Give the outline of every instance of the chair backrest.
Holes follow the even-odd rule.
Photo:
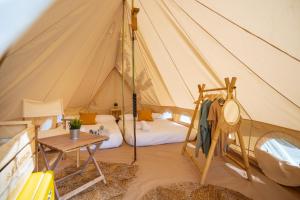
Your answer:
[[[23,102],[23,118],[26,120],[31,120],[36,127],[40,127],[47,119],[52,120],[52,124],[51,128],[55,128],[57,124],[57,116],[63,114],[63,104],[61,99],[56,100],[47,102],[37,101],[36,100],[24,99]]]

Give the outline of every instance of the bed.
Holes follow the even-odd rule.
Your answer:
[[[164,144],[172,143],[176,143],[185,141],[186,135],[188,131],[188,127],[169,120],[161,118],[159,114],[153,113],[153,117],[154,121],[137,121],[136,138],[136,146],[146,146]],[[128,114],[129,115],[125,115],[125,133],[124,138],[127,143],[131,145],[135,144],[134,143],[133,128],[133,121],[132,117]],[[196,132],[192,131],[189,139],[193,141],[196,137]],[[123,126],[123,122],[121,119],[118,124],[121,130]],[[147,128],[145,130],[144,127],[146,124]]]
[[[108,136],[109,138],[108,140],[103,142],[100,147],[102,149],[119,147],[122,143],[123,139],[122,134],[116,122],[115,123],[115,118],[111,115],[96,115],[96,124],[94,125],[82,125],[80,130],[83,132],[85,132],[89,133],[91,131],[89,130],[97,131],[100,127],[102,124],[104,127],[104,131],[100,134]]]

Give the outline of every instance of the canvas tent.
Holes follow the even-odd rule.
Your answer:
[[[300,129],[300,91],[297,83],[300,72],[300,3],[294,0],[282,1],[245,1],[177,0],[138,0],[135,5],[141,9],[138,15],[138,30],[136,34],[135,56],[136,66],[136,81],[139,105],[151,105],[186,110],[193,109],[198,93],[197,85],[204,82],[208,88],[222,86],[224,77],[238,76],[237,86],[238,90],[237,97],[242,106],[244,118],[291,129],[298,134]],[[122,64],[121,47],[122,9],[122,0],[88,0],[66,0],[54,2],[8,49],[1,40],[0,43],[7,52],[1,51],[0,82],[0,120],[6,120],[22,118],[22,102],[23,98],[41,101],[51,101],[59,98],[63,99],[65,111],[91,110],[100,113],[107,113],[113,104],[121,101]],[[130,9],[130,1],[126,2],[125,17],[124,45],[125,111],[131,112],[131,76]],[[6,18],[6,27],[9,26],[10,18]]]

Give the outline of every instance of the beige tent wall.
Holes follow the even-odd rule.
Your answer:
[[[197,96],[197,84],[206,83],[208,87],[220,86],[226,76],[238,76],[237,88],[238,87],[237,97],[249,115],[248,118],[293,129],[300,130],[299,89],[296,85],[300,67],[300,61],[286,52],[292,52],[299,47],[298,43],[281,42],[286,38],[290,37],[297,41],[291,32],[299,32],[299,26],[289,22],[292,18],[300,23],[297,11],[300,7],[295,1],[287,3],[281,8],[282,2],[273,2],[271,6],[282,12],[277,13],[271,12],[265,13],[269,20],[261,20],[251,21],[257,25],[250,30],[263,36],[270,35],[262,40],[229,22],[194,0],[157,0],[155,1],[138,1],[137,6],[141,8],[139,15],[139,30],[142,35],[160,74],[176,106],[186,108],[193,108],[193,102]],[[244,9],[247,20],[240,24],[243,25],[250,21],[250,14],[261,13],[263,8],[267,8],[265,4],[260,5],[258,1],[253,1],[248,9]],[[271,32],[266,30],[278,29],[279,25],[266,24],[268,21],[278,19],[279,17],[283,18],[278,22],[291,31],[286,30],[275,36],[271,36]],[[272,41],[280,37],[276,45],[283,50],[275,48],[264,40]],[[237,8],[230,10],[238,16],[238,8],[242,9],[243,5],[237,4]],[[283,14],[283,10],[287,11],[292,10],[287,17]],[[231,9],[227,7],[222,9]]]
[[[122,78],[119,72],[115,69],[113,69],[107,77],[106,79],[97,92],[94,99],[92,100],[88,106],[89,111],[94,111],[101,114],[110,114],[110,111],[113,106],[114,102],[118,103],[119,107],[121,107],[122,101],[122,92],[121,90]],[[131,93],[132,93],[131,89],[125,81],[124,90],[125,110],[125,114],[131,112],[132,108]]]
[[[197,0],[197,3],[212,9],[217,12],[226,17],[230,20],[261,37],[295,57],[300,58],[300,49],[299,42],[300,26],[299,22],[300,14],[299,12],[300,2],[296,0],[280,0],[275,2],[271,0],[259,1],[261,0],[248,0],[244,1],[232,0],[225,1],[203,0]]]
[[[0,116],[1,120],[18,118],[22,117],[21,109],[21,102],[23,98],[45,101],[62,98],[64,103],[64,107],[73,106],[83,106],[91,101],[109,73],[114,68],[115,64],[121,21],[122,0],[114,1],[106,0],[102,1],[94,0],[87,1],[83,0],[68,0],[64,1],[57,1],[31,28],[20,40],[17,44],[12,47],[10,52],[0,68],[0,103],[1,107],[0,112]]]

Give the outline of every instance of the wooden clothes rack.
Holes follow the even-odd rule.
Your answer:
[[[196,118],[200,105],[204,101],[206,93],[216,91],[226,91],[227,95],[226,102],[230,100],[234,100],[233,92],[236,88],[235,84],[237,79],[238,78],[234,77],[230,80],[229,78],[225,78],[225,87],[209,89],[205,89],[205,84],[198,85],[199,95],[198,100],[194,103],[196,104],[195,108],[185,141],[182,150],[182,154],[187,156],[191,158],[191,159],[197,167],[202,175],[201,180],[201,184],[204,184],[207,174],[209,168],[211,164],[216,146],[218,140],[221,134],[221,132],[224,133],[225,126],[234,128],[237,133],[240,144],[243,160],[243,164],[231,156],[224,152],[222,146],[222,155],[227,157],[235,162],[240,166],[246,171],[248,180],[252,181],[249,165],[248,157],[246,153],[244,141],[241,134],[239,130],[240,124],[240,115],[237,122],[233,124],[230,124],[225,120],[223,110],[219,120],[211,141],[211,145],[209,151],[204,167],[203,172],[199,161],[194,155],[194,154],[188,151],[187,148],[188,147],[195,149],[195,145],[189,143],[189,138],[192,130],[194,126],[194,122]]]

